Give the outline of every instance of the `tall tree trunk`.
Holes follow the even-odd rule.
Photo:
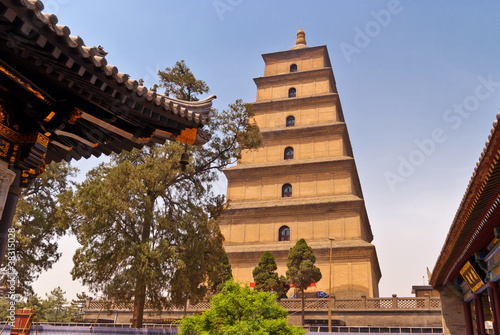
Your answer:
[[[146,300],[146,284],[144,280],[144,273],[140,270],[138,276],[136,283],[134,298],[134,306],[133,321],[132,328],[142,328],[143,322],[143,318],[144,308]],[[154,193],[148,189],[149,204],[146,204],[146,214],[145,214],[141,239],[142,239],[142,243],[149,243],[149,237],[151,230],[153,213],[155,198]],[[142,269],[142,263],[135,266],[138,266]]]
[[[146,286],[142,278],[137,278],[136,285],[134,297],[135,298],[134,302],[134,306],[133,319],[132,328],[142,328],[143,320],[143,316],[145,303],[146,293]]]
[[[301,298],[302,318],[302,326],[306,325],[305,324],[305,303],[304,290],[301,286]]]

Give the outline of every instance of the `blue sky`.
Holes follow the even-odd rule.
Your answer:
[[[73,35],[80,35],[88,46],[102,45],[108,53],[107,61],[135,79],[143,78],[149,87],[156,82],[156,72],[183,58],[198,78],[205,80],[218,98],[213,105],[220,110],[238,98],[248,102],[255,101],[256,89],[253,78],[263,75],[264,64],[260,54],[290,49],[294,44],[297,31],[302,24],[309,46],[327,45],[353,149],[383,276],[380,283],[380,296],[411,296],[411,286],[427,283],[426,266],[432,270],[452,221],[500,107],[500,22],[496,16],[500,13],[500,2],[491,1],[349,1],[286,1],[232,0],[175,1],[159,0],[140,1],[124,0],[45,0],[45,12],[57,14],[60,24],[69,26]],[[71,251],[66,251],[62,261],[36,283],[35,288],[42,295],[59,285],[71,296],[84,289],[79,283],[70,281]],[[84,171],[98,163],[98,159],[76,163]],[[75,239],[63,239],[60,244],[63,250],[71,250]],[[220,190],[226,190],[222,180]]]

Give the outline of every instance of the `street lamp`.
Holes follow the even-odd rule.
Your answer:
[[[335,238],[333,237],[329,237],[330,243],[330,251],[329,270],[329,287],[328,316],[328,331],[331,332],[331,310],[332,306],[331,306],[332,286],[332,250],[333,242]]]

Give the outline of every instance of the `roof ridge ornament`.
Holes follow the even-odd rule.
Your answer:
[[[96,52],[97,55],[103,57],[104,57],[108,54],[100,44],[99,46],[95,47],[94,48]]]

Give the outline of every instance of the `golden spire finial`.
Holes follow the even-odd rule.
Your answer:
[[[301,44],[307,45],[305,38],[305,33],[301,27],[297,33],[297,36],[296,45]]]
[[[305,33],[301,27],[297,33],[297,37],[295,46],[292,49],[304,48],[308,46],[307,45],[305,37]]]

